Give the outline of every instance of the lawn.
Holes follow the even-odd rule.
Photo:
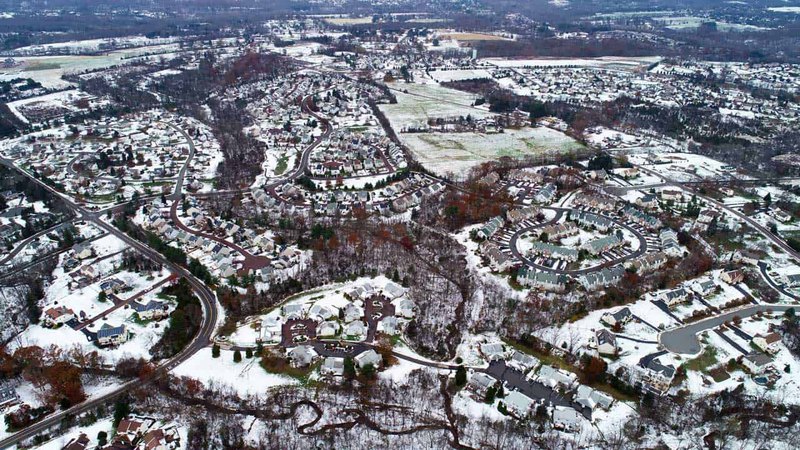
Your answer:
[[[715,347],[708,345],[701,355],[685,363],[685,368],[688,370],[692,370],[707,373],[708,368],[718,363],[717,356],[717,351]]]

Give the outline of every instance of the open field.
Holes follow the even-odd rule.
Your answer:
[[[327,22],[333,25],[354,25],[367,24],[372,23],[372,17],[368,16],[363,17],[334,17],[323,19]]]
[[[470,33],[466,32],[462,33],[456,32],[451,33],[443,33],[439,36],[444,39],[454,39],[460,41],[491,41],[508,40],[510,39],[500,36],[491,34],[479,33]]]
[[[429,118],[466,116],[471,115],[474,119],[494,115],[486,110],[472,107],[475,95],[431,84],[415,84],[395,83],[391,85],[398,99],[398,104],[380,105],[382,109],[400,138],[426,168],[438,174],[452,173],[456,175],[463,175],[472,167],[504,156],[519,157],[530,155],[542,155],[554,152],[565,152],[581,148],[578,142],[558,131],[547,128],[524,128],[520,130],[507,129],[504,133],[494,134],[464,133],[402,133],[403,129],[412,126],[424,126]]]
[[[455,133],[431,133],[401,134],[400,138],[411,150],[419,161],[428,169],[438,174],[445,174],[449,172],[459,175],[482,163],[504,157],[520,157],[528,155],[541,155],[566,152],[581,148],[581,145],[562,133],[548,128],[527,128],[520,130],[506,130],[501,134]]]
[[[484,117],[492,114],[485,110],[473,108],[472,105],[478,96],[472,94],[431,84],[401,83],[392,83],[388,85],[393,90],[398,100],[397,104],[380,105],[387,117],[397,132],[404,128],[411,126],[424,126],[429,118],[436,117],[447,117],[471,115],[475,118]]]

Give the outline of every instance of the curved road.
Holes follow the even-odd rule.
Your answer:
[[[77,215],[113,235],[151,259],[170,269],[173,273],[186,279],[199,298],[203,312],[203,316],[199,331],[190,344],[175,356],[162,362],[151,375],[155,379],[188,359],[198,351],[206,347],[215,331],[219,319],[216,298],[213,292],[202,282],[182,267],[175,264],[164,258],[161,254],[140,242],[133,239],[113,226],[99,219],[102,213],[90,211],[72,201],[68,196],[62,194],[52,187],[23,170],[16,167],[13,162],[4,158],[0,158],[0,163],[26,176],[53,194],[60,197]],[[63,411],[59,411],[28,427],[0,441],[0,448],[7,448],[32,437],[60,424],[67,415],[76,416],[93,409],[119,396],[132,388],[142,384],[144,380],[134,380],[118,386],[114,390]],[[179,196],[180,189],[177,185],[175,192]]]
[[[671,352],[687,355],[697,355],[703,350],[697,337],[698,333],[714,328],[730,320],[735,316],[743,318],[749,317],[760,312],[766,312],[768,309],[776,312],[784,312],[790,308],[800,309],[800,305],[780,305],[761,304],[747,306],[743,308],[727,312],[720,315],[661,332],[658,338],[659,343]]]

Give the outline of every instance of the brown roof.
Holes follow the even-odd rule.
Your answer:
[[[773,332],[763,336],[763,337],[767,344],[771,344],[780,341],[781,339],[780,335],[774,332]]]
[[[137,433],[142,426],[142,422],[130,419],[122,419],[122,420],[117,428],[117,433]]]

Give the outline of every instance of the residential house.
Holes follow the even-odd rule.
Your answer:
[[[160,320],[168,315],[168,308],[162,301],[151,300],[145,304],[138,302],[132,302],[131,306],[141,319],[146,320]]]
[[[734,285],[740,283],[744,280],[744,272],[741,270],[732,270],[730,271],[725,271],[721,273],[720,278],[722,281],[730,285]]]
[[[482,343],[479,347],[481,353],[484,357],[490,361],[501,360],[506,359],[506,351],[504,346],[500,343]]]
[[[597,271],[582,275],[578,279],[579,283],[587,290],[592,290],[616,284],[621,280],[625,270],[622,266],[617,266],[610,268],[605,268]]]
[[[577,376],[573,373],[569,372],[547,365],[540,366],[540,368],[535,380],[538,382],[552,388],[560,387],[566,390],[570,389],[577,381]]]
[[[508,366],[513,368],[522,372],[527,372],[535,369],[539,366],[540,362],[538,359],[533,356],[527,354],[516,350],[514,350],[511,357],[508,362]]]
[[[639,363],[639,382],[644,389],[659,395],[664,395],[669,389],[676,372],[675,366],[669,365],[662,365],[658,358],[653,358]]]
[[[382,356],[372,349],[369,349],[359,354],[354,357],[354,361],[357,368],[361,370],[367,365],[371,365],[376,369],[380,367],[382,363]]]
[[[289,350],[287,352],[291,367],[302,368],[310,366],[319,356],[315,349],[308,345],[300,345]]]
[[[488,239],[492,237],[504,224],[504,219],[500,216],[496,216],[490,220],[477,231],[477,236],[482,239]]]
[[[595,336],[596,343],[598,352],[602,355],[616,355],[618,350],[616,340],[616,336],[612,333],[606,329],[601,329],[596,331]]]
[[[108,346],[119,345],[127,341],[129,336],[129,332],[124,325],[116,326],[112,326],[105,323],[97,333],[97,341],[99,346]]]
[[[367,335],[367,326],[364,322],[360,321],[354,321],[346,324],[343,334],[346,336],[354,338],[359,338]]]
[[[497,384],[497,380],[493,377],[485,373],[479,372],[475,372],[470,378],[467,388],[478,396],[481,401],[485,398],[488,390]]]
[[[757,352],[753,352],[742,357],[742,363],[752,374],[757,375],[762,374],[768,371],[775,370],[774,365],[771,357],[763,353]]]
[[[503,399],[509,413],[519,419],[526,419],[530,414],[535,403],[534,400],[518,391],[509,391]]]
[[[66,323],[74,319],[75,317],[74,311],[62,305],[63,306],[51,307],[45,311],[45,322],[47,326],[52,327],[56,327]]]
[[[570,407],[556,406],[553,412],[553,427],[556,429],[571,432],[579,431],[584,418],[574,409]]]
[[[600,320],[609,326],[614,327],[618,325],[621,327],[628,323],[633,317],[632,313],[628,307],[624,307],[614,312],[606,312],[601,316]]]
[[[585,242],[582,246],[583,249],[587,251],[592,255],[596,255],[625,245],[625,241],[615,234],[611,234],[611,235]]]
[[[324,321],[318,325],[316,332],[317,337],[326,338],[335,336],[337,334],[339,327],[338,323],[335,321]]]
[[[613,397],[609,395],[584,385],[579,385],[576,391],[574,401],[584,407],[594,410],[598,407],[607,410],[610,408],[614,401]]]
[[[517,282],[522,285],[536,289],[541,289],[546,291],[559,292],[563,292],[566,288],[568,278],[566,275],[549,272],[542,272],[531,269],[527,267],[520,268],[517,278]]]
[[[321,375],[325,376],[334,377],[342,376],[344,372],[344,358],[334,357],[326,357],[320,367],[320,371]]]
[[[753,337],[752,343],[761,350],[769,354],[773,354],[777,353],[780,349],[781,337],[777,332],[771,332],[766,334],[759,334]]]
[[[641,274],[653,271],[664,265],[667,261],[667,257],[665,253],[658,251],[660,252],[649,253],[632,260],[625,262],[625,268],[633,270],[637,273]]]
[[[685,288],[678,288],[669,290],[662,293],[657,297],[663,301],[669,306],[671,307],[681,303],[686,302],[690,299],[691,292]]]

